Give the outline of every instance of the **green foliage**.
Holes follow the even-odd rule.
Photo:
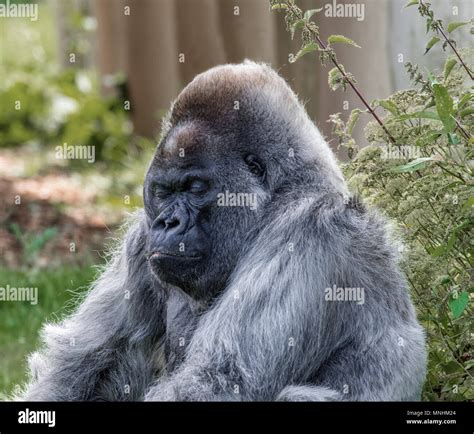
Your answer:
[[[0,148],[13,147],[31,143],[39,144],[46,150],[54,153],[55,147],[63,144],[95,147],[95,160],[103,160],[112,165],[120,164],[130,151],[130,147],[136,147],[129,112],[124,105],[126,83],[123,77],[115,77],[114,87],[118,91],[113,95],[105,97],[101,94],[100,83],[96,74],[81,67],[84,50],[77,47],[71,47],[70,52],[78,53],[79,59],[71,67],[63,69],[58,67],[53,40],[54,27],[52,18],[53,12],[50,5],[40,4],[41,21],[33,23],[29,20],[3,20],[5,28],[0,39],[0,50],[2,57],[0,72],[5,79],[0,81]],[[73,28],[82,28],[86,18],[80,11],[76,11],[69,19]],[[80,160],[68,160],[67,164],[85,167],[91,166]],[[80,35],[77,45],[83,48],[87,46],[84,35]],[[21,38],[10,37],[20,33],[24,36]]]
[[[332,35],[328,37],[328,44],[337,43],[342,43],[352,45],[358,48],[362,48],[351,39],[341,35]]]
[[[17,224],[13,223],[10,227],[11,232],[13,233],[20,242],[22,246],[24,254],[24,259],[23,264],[28,267],[33,266],[37,255],[44,247],[48,241],[55,237],[57,233],[57,228],[51,227],[46,229],[40,233],[23,233]]]
[[[38,305],[32,305],[28,302],[0,302],[0,309],[1,325],[0,330],[0,358],[2,365],[0,372],[0,400],[5,399],[26,380],[26,356],[38,347],[40,327],[47,321],[55,321],[62,317],[74,307],[79,299],[78,297],[97,274],[97,270],[93,267],[80,268],[73,266],[63,266],[59,268],[32,271],[28,269],[22,270],[11,270],[0,266],[0,280],[3,286],[8,284],[12,287],[38,288]]]
[[[447,29],[448,33],[451,33],[457,29],[465,25],[469,24],[469,22],[452,22],[448,24]]]
[[[416,88],[397,92],[378,105],[387,111],[383,121],[395,138],[397,145],[387,143],[382,129],[375,121],[368,124],[364,133],[372,146],[354,151],[354,143],[349,143],[348,155],[353,157],[344,169],[352,188],[363,195],[397,221],[406,245],[403,264],[412,289],[419,316],[427,332],[429,351],[428,373],[424,393],[424,400],[461,400],[474,399],[474,371],[472,337],[472,299],[474,291],[472,283],[472,229],[474,225],[472,171],[474,117],[472,88],[466,71],[448,58],[442,75],[426,78],[418,72],[411,75],[416,82]],[[341,122],[333,131],[342,138],[341,143],[344,147],[350,141],[344,133],[347,123]],[[406,65],[409,71],[418,70],[412,65]],[[465,49],[462,54],[469,57],[469,52]],[[464,109],[468,114],[462,117]]]
[[[310,42],[299,50],[297,54],[291,58],[291,63],[293,63],[300,58],[304,56],[304,55],[314,51],[318,50],[318,45],[314,42]]]

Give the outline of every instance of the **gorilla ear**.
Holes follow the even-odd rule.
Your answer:
[[[264,178],[265,174],[265,168],[264,166],[258,159],[254,154],[249,154],[244,157],[245,164],[246,163],[249,168],[250,172],[257,176],[261,178]]]

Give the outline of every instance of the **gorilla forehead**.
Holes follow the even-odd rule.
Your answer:
[[[164,139],[160,144],[155,158],[159,163],[160,166],[174,168],[176,167],[185,168],[191,164],[199,165],[211,161],[217,162],[225,160],[225,156],[230,154],[233,148],[235,151],[238,147],[235,132],[227,133],[227,137],[218,131],[215,127],[198,120],[191,120],[181,122],[172,128]]]

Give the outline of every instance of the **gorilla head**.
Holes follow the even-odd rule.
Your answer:
[[[243,250],[256,235],[262,226],[267,209],[291,188],[291,194],[307,194],[316,193],[308,190],[308,185],[316,186],[319,192],[345,194],[343,178],[325,142],[286,83],[269,67],[248,61],[242,64],[219,66],[196,77],[179,95],[163,125],[162,138],[146,177],[144,192],[146,214],[150,227],[148,243],[149,262],[155,276],[162,282],[179,287],[196,299],[211,298],[224,288]]]

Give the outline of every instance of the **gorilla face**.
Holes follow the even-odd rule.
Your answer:
[[[243,257],[245,249],[252,244],[264,224],[268,209],[291,185],[291,195],[308,194],[308,184],[322,191],[338,191],[345,188],[342,176],[322,137],[301,108],[295,96],[282,79],[269,68],[249,63],[218,67],[199,75],[180,93],[164,123],[161,140],[147,175],[144,190],[144,199],[149,227],[148,246],[149,263],[154,275],[162,282],[177,286],[196,299],[211,299],[225,288],[239,258]],[[219,196],[224,194],[232,200],[236,195],[244,198],[244,202],[219,202]]]
[[[196,299],[203,300],[212,298],[224,288],[241,252],[246,239],[250,236],[257,226],[259,210],[253,207],[255,196],[247,203],[226,203],[218,200],[226,194],[260,195],[264,190],[265,167],[258,157],[242,146],[236,146],[225,155],[216,151],[224,147],[224,141],[230,140],[198,121],[187,121],[174,126],[160,144],[147,174],[144,189],[145,207],[150,227],[148,239],[148,249],[149,264],[153,273],[160,281],[177,286]]]

